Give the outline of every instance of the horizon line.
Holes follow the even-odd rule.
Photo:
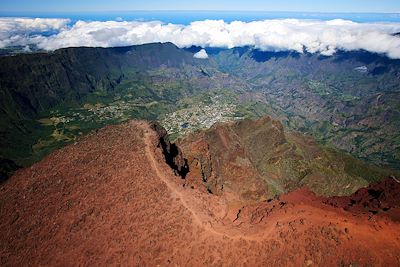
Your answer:
[[[137,10],[101,10],[79,11],[75,10],[65,11],[49,11],[51,10],[43,11],[15,11],[17,10],[11,11],[12,10],[6,11],[0,11],[0,14],[9,13],[90,13],[113,12],[171,12],[223,12],[228,13],[232,12],[243,13],[247,12],[256,13],[291,13],[322,14],[389,14],[393,14],[400,15],[400,11],[385,12],[373,11],[335,11],[288,11],[280,10],[282,11],[266,10],[261,10],[263,11],[257,10],[194,10],[164,9],[156,10],[158,9],[151,10],[153,9],[139,9]]]

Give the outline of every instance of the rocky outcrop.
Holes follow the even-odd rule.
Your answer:
[[[288,192],[307,185],[316,194],[329,196],[350,194],[369,183],[368,178],[363,176],[363,172],[371,167],[351,157],[332,150],[319,145],[311,138],[301,134],[285,131],[281,123],[268,117],[256,120],[245,120],[227,123],[216,124],[211,129],[193,134],[178,143],[188,161],[191,172],[188,176],[188,183],[197,186],[204,186],[209,192],[220,194],[224,191],[231,190],[240,194],[243,201],[255,201]],[[386,172],[371,171],[376,180],[386,177]]]
[[[353,194],[349,196],[337,197],[332,197],[325,200],[323,202],[336,207],[340,207],[347,211],[354,213],[360,213],[373,215],[380,214],[386,214],[395,219],[400,221],[400,204],[399,200],[400,192],[400,181],[395,177],[390,177],[381,182],[371,184],[368,187],[359,189]]]
[[[259,201],[272,196],[268,191],[268,186],[265,182],[256,168],[251,161],[249,151],[243,141],[239,138],[235,132],[235,123],[226,123],[213,126],[210,130],[195,134],[178,143],[188,161],[189,167],[191,171],[188,176],[188,186],[204,187],[210,193],[220,195],[226,192],[232,192],[237,193],[243,202],[252,201]]]

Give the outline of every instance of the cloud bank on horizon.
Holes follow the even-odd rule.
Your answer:
[[[193,46],[230,48],[244,46],[251,46],[266,51],[284,51],[291,50],[299,52],[319,53],[328,56],[332,55],[339,50],[349,51],[362,49],[367,51],[386,54],[389,58],[400,59],[400,38],[392,34],[400,32],[400,23],[358,23],[347,20],[337,19],[328,21],[292,19],[278,19],[247,22],[235,21],[228,24],[222,20],[212,20],[196,21],[186,25],[174,24],[157,21],[144,22],[140,21],[78,21],[72,25],[70,19],[58,19],[0,18],[0,47],[36,45],[38,48],[51,51],[59,48],[85,46],[90,47],[106,47],[125,46],[157,42],[171,42],[180,47],[188,47]]]

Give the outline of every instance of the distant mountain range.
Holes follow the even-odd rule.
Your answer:
[[[108,124],[114,124],[132,118],[139,118],[159,120],[169,113],[200,104],[212,94],[223,91],[224,100],[236,107],[234,118],[252,118],[268,115],[283,122],[284,127],[311,135],[324,145],[343,150],[368,162],[400,170],[400,60],[392,60],[384,56],[361,51],[355,52],[340,52],[330,57],[313,54],[290,52],[265,52],[249,47],[226,49],[206,49],[209,59],[197,59],[192,56],[201,48],[180,49],[170,43],[115,48],[67,48],[48,53],[20,54],[0,57],[0,156],[2,164],[2,178],[6,177],[18,166],[28,166],[57,148],[75,140],[81,135]]]

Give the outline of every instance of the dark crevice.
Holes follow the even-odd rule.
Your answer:
[[[18,169],[22,167],[18,165],[13,161],[8,159],[1,158],[0,156],[0,184],[4,182],[10,177],[11,177],[14,172]]]
[[[240,217],[240,212],[241,214],[242,209],[239,209],[237,213],[236,217],[233,221],[233,222],[237,221]]]
[[[383,190],[378,190],[370,189],[368,190],[369,196],[370,194],[373,198],[378,199],[380,197],[383,192]]]
[[[160,143],[162,150],[164,156],[167,164],[173,169],[175,174],[179,176],[183,179],[185,179],[189,171],[189,166],[187,162],[187,159],[184,159],[178,147],[173,143],[168,142],[170,141],[166,141],[164,137],[160,137]]]

